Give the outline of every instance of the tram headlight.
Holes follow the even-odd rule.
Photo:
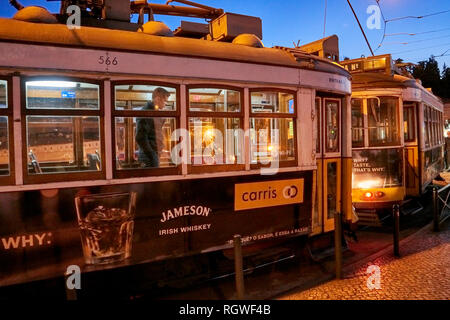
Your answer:
[[[372,192],[365,192],[364,195],[365,198],[370,200],[371,199],[375,196],[374,195]]]

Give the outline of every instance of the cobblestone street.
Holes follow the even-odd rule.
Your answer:
[[[280,297],[281,300],[326,300],[331,299],[342,300],[346,299],[365,300],[400,299],[404,300],[411,299],[431,299],[450,300],[450,224],[448,220],[441,228],[440,233],[433,233],[429,226],[400,244],[400,258],[394,258],[391,248],[379,257],[365,263],[354,269],[344,269],[344,279],[331,281],[308,290],[296,293],[292,292]],[[370,284],[375,284],[373,271],[367,274],[367,268],[371,265],[378,266],[380,271],[379,289],[369,289]]]

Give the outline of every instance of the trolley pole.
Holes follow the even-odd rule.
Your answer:
[[[336,275],[336,279],[342,279],[342,226],[341,213],[337,211],[334,215],[335,221],[335,259]]]
[[[397,204],[393,206],[393,220],[394,224],[393,229],[393,239],[394,245],[393,243],[394,250],[394,254],[397,258],[398,257],[400,256],[399,249],[399,225],[400,209],[398,204]]]
[[[432,200],[433,220],[433,231],[435,232],[439,232],[439,217],[440,219],[439,210],[438,189],[435,187],[433,187],[432,192]]]
[[[239,300],[243,300],[244,296],[244,283],[243,264],[242,249],[241,236],[239,235],[235,235],[234,238],[234,245],[235,267],[235,279],[236,285],[237,299]]]

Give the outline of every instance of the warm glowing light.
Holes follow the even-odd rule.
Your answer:
[[[367,192],[363,195],[367,198],[372,198],[373,197],[373,193],[371,192]]]
[[[204,132],[206,133],[204,134],[206,139],[212,139],[214,136],[214,130],[212,129],[208,129]]]
[[[47,87],[72,88],[77,86],[78,85],[74,82],[64,81],[30,81],[32,82],[27,82],[27,86],[34,87]]]
[[[357,183],[356,188],[361,189],[366,189],[375,188],[380,186],[380,181],[378,180],[364,180],[366,181],[361,181]]]
[[[269,149],[267,150],[271,152],[273,150],[273,146],[271,145],[269,145],[267,149]]]

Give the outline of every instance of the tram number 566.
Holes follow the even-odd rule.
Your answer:
[[[116,66],[119,63],[116,57],[103,56],[99,56],[98,60],[98,64],[102,65],[106,65],[108,66],[112,65]]]

